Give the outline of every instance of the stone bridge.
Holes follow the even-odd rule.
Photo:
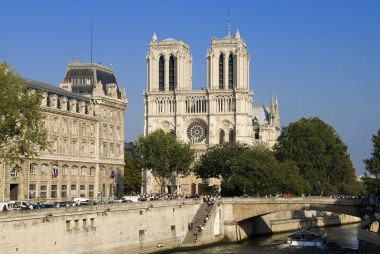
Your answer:
[[[253,223],[250,223],[253,219],[267,214],[285,211],[312,210],[331,212],[338,214],[345,214],[360,217],[360,212],[362,207],[362,203],[360,199],[346,199],[317,197],[297,197],[295,198],[222,198],[218,204],[218,205],[222,207],[222,220],[221,222],[224,226],[224,233],[227,239],[234,241],[242,240],[251,237]]]

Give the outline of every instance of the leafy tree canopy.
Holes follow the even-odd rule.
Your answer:
[[[221,191],[223,196],[237,196],[245,194],[252,195],[285,193],[302,194],[304,187],[303,180],[300,176],[297,168],[294,163],[280,163],[274,157],[273,152],[263,145],[250,146],[242,144],[228,143],[210,148],[197,164],[195,168],[196,175],[203,178],[216,177],[222,178],[222,186]]]
[[[189,144],[185,144],[178,140],[177,140],[176,136],[170,133],[166,133],[162,130],[157,130],[145,136],[141,136],[138,141],[137,146],[137,158],[140,167],[151,170],[154,177],[161,186],[162,189],[177,175],[187,176],[190,172],[190,167],[194,159],[194,151],[191,149]]]
[[[364,160],[364,162],[366,166],[366,171],[365,175],[363,179],[367,187],[368,193],[372,195],[376,195],[380,196],[380,128],[377,133],[377,135],[373,135],[372,138],[373,146],[372,157],[369,159]]]
[[[0,157],[11,163],[18,161],[22,162],[24,158],[32,157],[38,154],[39,151],[46,148],[48,144],[47,139],[47,133],[44,127],[43,120],[44,117],[40,106],[41,96],[40,92],[27,93],[24,81],[14,70],[10,69],[7,63],[0,63]]]
[[[307,119],[303,118],[284,127],[278,141],[278,143],[275,147],[275,155],[278,160],[282,162],[294,162],[300,170],[300,174],[303,176],[310,188],[308,192],[314,195],[325,194],[350,194],[347,185],[356,185],[356,181],[355,170],[349,155],[347,151],[347,147],[332,127],[317,117]]]
[[[130,194],[139,193],[142,185],[142,180],[141,169],[138,165],[136,160],[132,158],[132,156],[127,151],[124,156],[125,165],[124,168],[124,193],[126,194]]]

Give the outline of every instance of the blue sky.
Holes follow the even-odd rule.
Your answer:
[[[143,91],[146,87],[146,57],[148,43],[155,31],[159,40],[170,37],[183,40],[190,46],[193,59],[193,88],[206,87],[206,52],[212,37],[225,37],[227,30],[227,13],[230,9],[232,34],[238,29],[242,37],[246,41],[251,57],[251,87],[254,91],[254,105],[269,104],[272,94],[278,95],[282,126],[304,117],[318,116],[334,127],[347,146],[358,175],[364,171],[363,159],[369,158],[372,150],[371,136],[380,128],[380,0],[357,1],[347,0],[314,0],[210,1],[146,1],[142,0],[130,1],[49,1],[38,0],[32,1],[2,0],[0,20],[2,26],[0,40],[0,61],[5,60],[24,77],[57,85],[62,81],[67,63],[73,59],[90,62],[90,21],[93,21],[93,60],[106,65],[112,65],[115,69],[119,85],[126,88],[129,101],[126,117],[126,141],[134,141],[143,131]]]

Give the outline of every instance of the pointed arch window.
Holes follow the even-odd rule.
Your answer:
[[[233,81],[234,77],[233,76],[233,66],[234,68],[233,63],[233,58],[232,54],[230,54],[228,60],[228,87],[229,89],[233,89],[233,84],[234,86]]]
[[[220,130],[219,135],[219,143],[220,145],[224,143],[224,140],[225,134],[224,130]]]
[[[224,56],[222,53],[219,58],[219,89],[224,89]]]
[[[162,55],[159,59],[159,91],[164,91],[164,59]]]
[[[175,60],[173,56],[170,56],[169,61],[169,89],[170,91],[174,91],[175,85]]]
[[[229,135],[229,141],[230,143],[234,143],[235,141],[235,135],[234,130],[230,130]]]

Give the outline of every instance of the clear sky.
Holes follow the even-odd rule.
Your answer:
[[[254,91],[254,105],[269,104],[272,94],[278,95],[282,127],[303,117],[318,116],[334,127],[347,146],[358,175],[364,171],[363,159],[369,158],[372,150],[371,137],[380,127],[380,0],[284,0],[174,1],[162,0],[150,1],[138,0],[134,1],[36,0],[32,1],[2,0],[0,4],[1,13],[0,18],[0,61],[5,60],[24,77],[49,83],[57,86],[63,79],[67,63],[72,60],[90,61],[90,22],[93,21],[93,60],[106,65],[112,65],[116,72],[118,83],[126,89],[129,102],[126,114],[126,141],[134,141],[143,131],[143,114],[144,110],[143,91],[146,87],[146,61],[147,45],[155,31],[159,40],[169,37],[182,40],[189,44],[193,59],[193,88],[206,87],[206,52],[212,37],[225,37],[227,30],[227,14],[230,9],[232,35],[238,30],[246,42],[251,56],[251,87]]]

